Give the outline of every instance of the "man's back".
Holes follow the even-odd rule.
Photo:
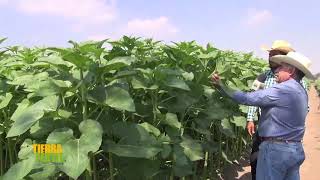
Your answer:
[[[259,124],[259,132],[260,136],[267,137],[277,137],[282,138],[288,140],[302,140],[304,132],[305,124],[305,120],[308,110],[308,97],[306,92],[302,86],[295,80],[292,79],[282,83],[277,84],[270,88],[266,90],[267,98],[269,98],[269,101],[274,101],[274,106],[266,106],[262,107],[261,120]]]

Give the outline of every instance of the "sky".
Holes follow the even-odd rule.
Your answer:
[[[124,35],[149,37],[166,42],[190,41],[194,40],[203,45],[210,43],[219,49],[246,52],[253,52],[255,56],[266,59],[268,54],[259,48],[263,45],[270,46],[274,40],[287,40],[298,51],[310,58],[312,62],[311,70],[314,74],[320,72],[320,52],[319,48],[320,40],[320,1],[314,0],[267,0],[228,0],[222,1],[204,0],[98,0],[0,0],[0,36],[9,38],[1,46],[11,45],[36,46],[68,46],[68,39],[80,42],[89,40],[118,39]]]

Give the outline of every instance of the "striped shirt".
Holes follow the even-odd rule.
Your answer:
[[[271,70],[267,70],[264,74],[265,79],[264,82],[264,89],[269,88],[278,83],[276,81],[275,75]],[[249,106],[247,113],[247,121],[253,121],[258,107],[253,106]],[[307,87],[306,84],[304,80],[302,80],[301,83],[305,90],[306,89],[307,91]],[[261,114],[261,110],[259,107],[259,114]]]

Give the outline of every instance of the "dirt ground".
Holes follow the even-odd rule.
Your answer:
[[[311,86],[309,93],[309,97],[310,111],[308,114],[306,122],[306,130],[303,142],[306,158],[300,170],[300,174],[301,180],[320,180],[320,168],[319,170],[320,162],[320,109],[318,109],[320,101],[317,95],[315,88]],[[233,179],[242,180],[251,180],[250,167],[248,157],[249,152],[247,152],[245,156],[240,160],[238,165],[232,165],[231,167],[227,168],[224,174],[224,179],[227,180],[235,180]]]

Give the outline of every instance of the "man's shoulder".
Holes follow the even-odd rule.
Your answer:
[[[278,83],[273,86],[274,87],[281,90],[286,90],[286,92],[294,92],[299,89],[303,88],[296,80],[292,79],[285,81],[281,83]]]

